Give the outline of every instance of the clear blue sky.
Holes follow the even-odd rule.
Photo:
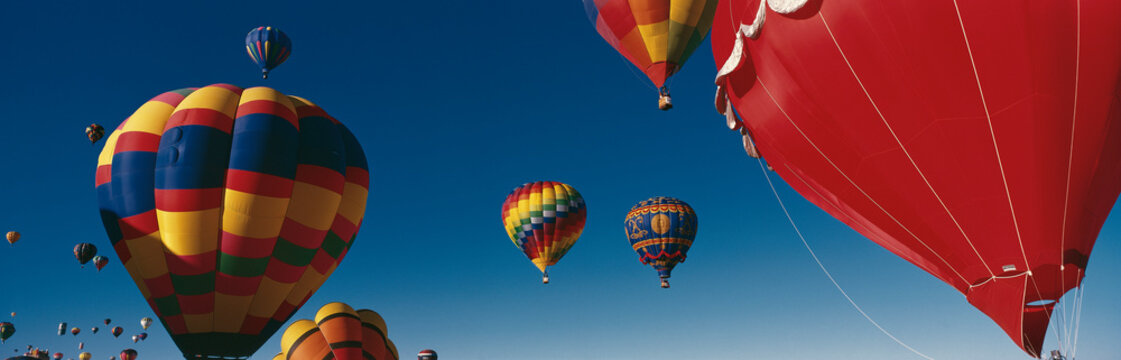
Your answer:
[[[863,320],[829,283],[793,233],[757,166],[712,107],[714,66],[709,45],[702,46],[673,83],[675,110],[656,111],[654,93],[591,28],[578,1],[366,1],[322,6],[316,2],[105,2],[99,1],[11,2],[0,12],[2,103],[0,230],[19,229],[25,236],[15,247],[0,246],[3,270],[0,314],[16,311],[17,334],[0,348],[0,357],[31,344],[75,357],[79,340],[100,360],[132,346],[146,359],[175,359],[179,353],[157,321],[146,342],[131,344],[140,317],[153,315],[110,247],[99,220],[93,182],[100,145],[90,147],[82,130],[93,121],[112,129],[150,97],[167,90],[223,82],[245,87],[265,85],[313,100],[352,129],[368,153],[372,182],[366,219],[353,248],[336,272],[294,318],[310,318],[321,304],[337,300],[382,313],[404,360],[424,348],[434,348],[445,359],[918,359]],[[779,181],[779,192],[829,269],[870,315],[908,344],[937,359],[1027,359],[1005,333],[950,287],[873,244],[808,203]],[[514,186],[539,179],[567,182],[582,192],[590,209],[583,237],[551,273],[552,284],[541,286],[539,271],[508,241],[499,217],[502,200]],[[688,261],[676,269],[670,290],[659,289],[655,271],[639,264],[624,235],[622,220],[632,204],[658,194],[687,200],[700,216],[700,229]],[[1121,349],[1121,281],[1121,218],[1107,220],[1090,262],[1078,355],[1085,359],[1116,358]],[[243,49],[244,33],[261,24],[281,27],[295,43],[292,57],[263,81]],[[70,251],[76,242],[92,242],[113,260],[102,272],[79,268]],[[88,330],[107,316],[127,327],[120,339]],[[84,328],[79,337],[54,335],[59,320]],[[279,351],[279,332],[252,358],[267,359]],[[1052,332],[1046,349],[1055,348]]]

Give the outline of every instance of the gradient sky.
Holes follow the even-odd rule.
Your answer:
[[[24,238],[13,247],[0,246],[3,269],[0,320],[14,322],[18,332],[0,348],[0,357],[31,344],[76,357],[79,340],[99,360],[132,346],[145,359],[175,359],[180,354],[157,321],[146,342],[131,344],[142,316],[154,316],[111,249],[100,222],[93,183],[99,144],[90,147],[82,129],[94,121],[111,130],[148,99],[166,90],[223,82],[245,87],[265,85],[316,102],[357,134],[370,161],[371,191],[365,221],[355,244],[336,272],[293,318],[311,318],[320,305],[337,300],[381,313],[404,360],[424,348],[435,348],[443,359],[920,359],[864,321],[822,274],[787,222],[756,161],[745,156],[737,135],[712,108],[714,67],[708,43],[700,47],[672,85],[676,109],[658,112],[653,89],[593,31],[578,0],[510,1],[367,1],[325,5],[314,2],[165,2],[23,1],[6,4],[0,13],[2,101],[0,231],[21,230]],[[1028,359],[1006,334],[951,287],[875,245],[801,198],[771,173],[784,202],[826,266],[865,311],[904,342],[936,359]],[[569,182],[584,195],[590,210],[582,239],[550,273],[552,284],[540,285],[540,273],[506,237],[499,214],[505,195],[516,186],[536,179]],[[624,235],[622,220],[632,204],[659,194],[689,201],[700,217],[700,229],[688,260],[675,270],[670,290],[659,289],[655,271],[639,264]],[[1121,281],[1121,222],[1116,213],[1106,222],[1089,265],[1078,355],[1086,359],[1116,358],[1121,350]],[[281,27],[293,41],[293,55],[264,81],[244,51],[244,33],[261,24]],[[80,267],[70,252],[77,242],[92,242],[113,260],[102,272]],[[89,330],[107,316],[127,329],[119,339]],[[252,359],[269,359],[279,351],[279,332]],[[84,329],[79,337],[54,335],[59,320]],[[1054,332],[1049,332],[1046,349],[1056,348]]]

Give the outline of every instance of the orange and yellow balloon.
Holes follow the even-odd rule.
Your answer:
[[[334,302],[325,305],[318,310],[314,321],[303,319],[293,322],[285,331],[281,339],[282,352],[274,356],[273,360],[310,359],[319,359],[356,360],[373,359],[398,360],[399,356],[393,343],[388,339],[385,321],[376,312],[366,309],[356,311],[348,305],[340,302]]]

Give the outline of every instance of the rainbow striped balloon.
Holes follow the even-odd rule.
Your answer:
[[[513,190],[507,197],[502,208],[503,221],[508,235],[513,242],[533,263],[543,274],[543,283],[548,283],[547,267],[554,265],[563,257],[579,238],[586,220],[586,208],[583,197],[569,185],[557,182],[544,181],[525,184]]]
[[[586,13],[600,35],[623,56],[645,73],[658,88],[663,87],[667,79],[678,71],[697,47],[703,42],[711,27],[718,0],[584,0]]]
[[[96,172],[96,186],[104,227],[121,261],[185,357],[247,357],[257,350],[318,288],[334,270],[355,239],[365,211],[369,179],[366,158],[354,134],[320,108],[306,100],[263,87],[244,89],[219,83],[198,89],[183,89],[161,94],[141,106],[108,137]]]
[[[686,254],[693,242],[697,231],[698,219],[692,208],[686,203],[678,199],[667,197],[654,197],[636,204],[628,213],[624,222],[626,234],[633,248],[638,253],[640,262],[653,266],[662,280],[662,288],[669,288],[668,280],[674,267],[685,260]]]

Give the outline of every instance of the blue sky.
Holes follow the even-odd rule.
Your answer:
[[[745,157],[739,138],[712,109],[714,65],[708,44],[702,46],[672,84],[676,109],[658,112],[653,91],[592,29],[579,2],[571,1],[418,1],[315,4],[308,2],[20,2],[6,5],[0,16],[3,123],[0,145],[5,173],[0,191],[0,230],[20,230],[25,236],[15,247],[0,246],[4,274],[0,313],[15,312],[16,335],[0,348],[0,356],[32,344],[75,357],[79,340],[99,360],[132,346],[146,359],[176,359],[179,353],[157,321],[146,342],[131,344],[142,316],[154,316],[113,252],[100,224],[92,181],[101,144],[89,146],[82,129],[94,121],[111,130],[146,100],[166,90],[223,82],[245,87],[264,85],[314,101],[353,130],[365,148],[371,168],[371,190],[365,223],[345,261],[295,318],[311,318],[320,305],[336,300],[381,312],[404,360],[423,348],[435,348],[444,359],[697,359],[709,358],[844,359],[919,359],[861,318],[821,273],[786,221],[755,160]],[[802,199],[775,176],[781,196],[820,257],[854,299],[878,322],[909,345],[937,359],[1027,359],[999,328],[950,287],[873,244]],[[515,185],[538,180],[563,181],[582,191],[590,210],[582,239],[551,272],[552,284],[541,286],[539,272],[507,239],[499,217],[502,200]],[[655,271],[639,264],[623,233],[623,217],[634,203],[660,194],[689,201],[700,217],[699,234],[686,262],[675,270],[670,290],[659,289]],[[1089,265],[1078,355],[1083,358],[1111,358],[1121,350],[1120,282],[1111,279],[1121,272],[1121,222],[1115,214],[1106,222]],[[293,55],[264,81],[242,48],[245,32],[261,24],[281,27],[293,41]],[[113,260],[102,272],[79,268],[70,251],[77,242],[92,242]],[[127,328],[120,338],[88,331],[108,316]],[[279,332],[252,358],[267,359],[279,351]],[[79,337],[54,335],[59,320],[84,329]],[[1055,333],[1049,333],[1047,349],[1055,348]]]

